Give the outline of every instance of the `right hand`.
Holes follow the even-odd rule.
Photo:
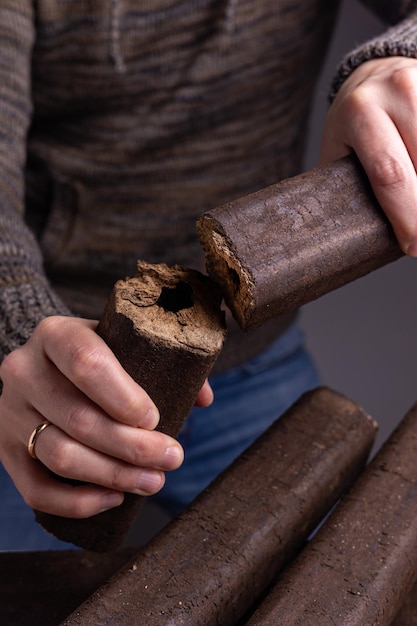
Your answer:
[[[342,85],[327,113],[324,125],[320,159],[321,166],[354,151],[361,162],[377,199],[390,222],[402,250],[406,254],[417,258],[417,128],[416,124],[417,110],[417,59],[392,56],[368,60],[355,69]]]
[[[0,365],[0,376],[3,383],[3,391],[0,397],[0,459],[28,505],[43,512],[71,518],[85,518],[122,504],[124,491],[140,495],[150,495],[159,491],[164,483],[164,471],[177,469],[183,461],[183,450],[175,439],[154,430],[159,420],[158,410],[146,392],[128,375],[105,342],[94,332],[98,322],[77,318],[52,316],[41,321],[26,344],[9,354]],[[36,460],[28,455],[27,444],[32,431],[45,419],[52,423],[42,432],[36,442]],[[83,482],[75,487],[59,480],[59,476]]]

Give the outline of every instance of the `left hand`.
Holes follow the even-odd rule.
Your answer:
[[[342,157],[354,151],[363,165],[379,203],[390,221],[403,252],[411,256],[417,256],[417,60],[403,57],[390,57],[365,62],[353,72],[340,89],[328,112],[325,122],[319,164],[324,164]]]

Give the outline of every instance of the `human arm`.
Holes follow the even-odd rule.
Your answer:
[[[338,158],[352,151],[356,153],[365,169],[377,198],[391,222],[403,251],[417,257],[417,184],[415,166],[417,159],[416,113],[417,109],[417,15],[415,11],[405,20],[382,35],[361,46],[345,57],[333,84],[332,102],[325,121],[320,157],[320,162],[324,163]]]

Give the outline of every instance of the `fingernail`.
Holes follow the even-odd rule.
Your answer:
[[[103,512],[109,509],[114,508],[121,505],[124,499],[124,494],[121,492],[110,491],[103,494],[102,497],[102,507],[101,511]]]
[[[155,429],[159,422],[160,417],[158,409],[154,406],[150,408],[149,408],[144,417],[143,423],[142,427],[151,430]]]
[[[165,459],[169,462],[169,469],[176,469],[182,464],[184,457],[183,449],[179,446],[172,446],[166,449],[165,455]]]
[[[161,473],[147,470],[143,470],[140,475],[139,488],[140,491],[145,493],[152,494],[158,491],[161,487],[163,483],[163,478]]]

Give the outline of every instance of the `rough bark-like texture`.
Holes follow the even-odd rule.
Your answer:
[[[280,570],[304,544],[309,534],[347,486],[361,471],[373,441],[376,429],[375,423],[351,401],[324,387],[305,395],[175,520],[124,568],[65,621],[65,626],[85,626],[102,624],[161,626],[187,624],[191,626],[233,625],[243,616]]]
[[[105,582],[132,557],[134,548],[127,548],[110,554],[97,554],[89,552],[72,550],[66,551],[22,552],[0,553],[0,623],[4,626],[56,626],[72,612],[100,586]]]
[[[417,581],[407,596],[404,603],[395,618],[391,625],[392,626],[417,626]]]
[[[312,300],[400,257],[402,253],[390,227],[379,206],[363,171],[355,157],[349,156],[325,167],[291,178],[203,214],[196,223],[200,239],[205,251],[208,274],[223,288],[226,302],[242,329],[258,326],[275,316],[291,311]]]
[[[138,262],[138,273],[136,277],[117,282],[105,310],[97,331],[106,341],[127,371],[150,395],[159,409],[161,418],[158,429],[173,436],[177,435],[193,405],[201,388],[221,350],[225,336],[224,315],[220,308],[221,294],[217,286],[209,279],[197,271]],[[144,498],[131,494],[126,494],[122,505],[93,517],[81,520],[69,519],[37,512],[37,519],[47,530],[60,538],[89,550],[104,551],[116,548],[122,541],[134,519]]]
[[[364,472],[352,489],[318,533],[283,575],[267,598],[248,622],[248,626],[335,626],[388,626],[393,620],[410,592],[417,573],[417,403]]]

